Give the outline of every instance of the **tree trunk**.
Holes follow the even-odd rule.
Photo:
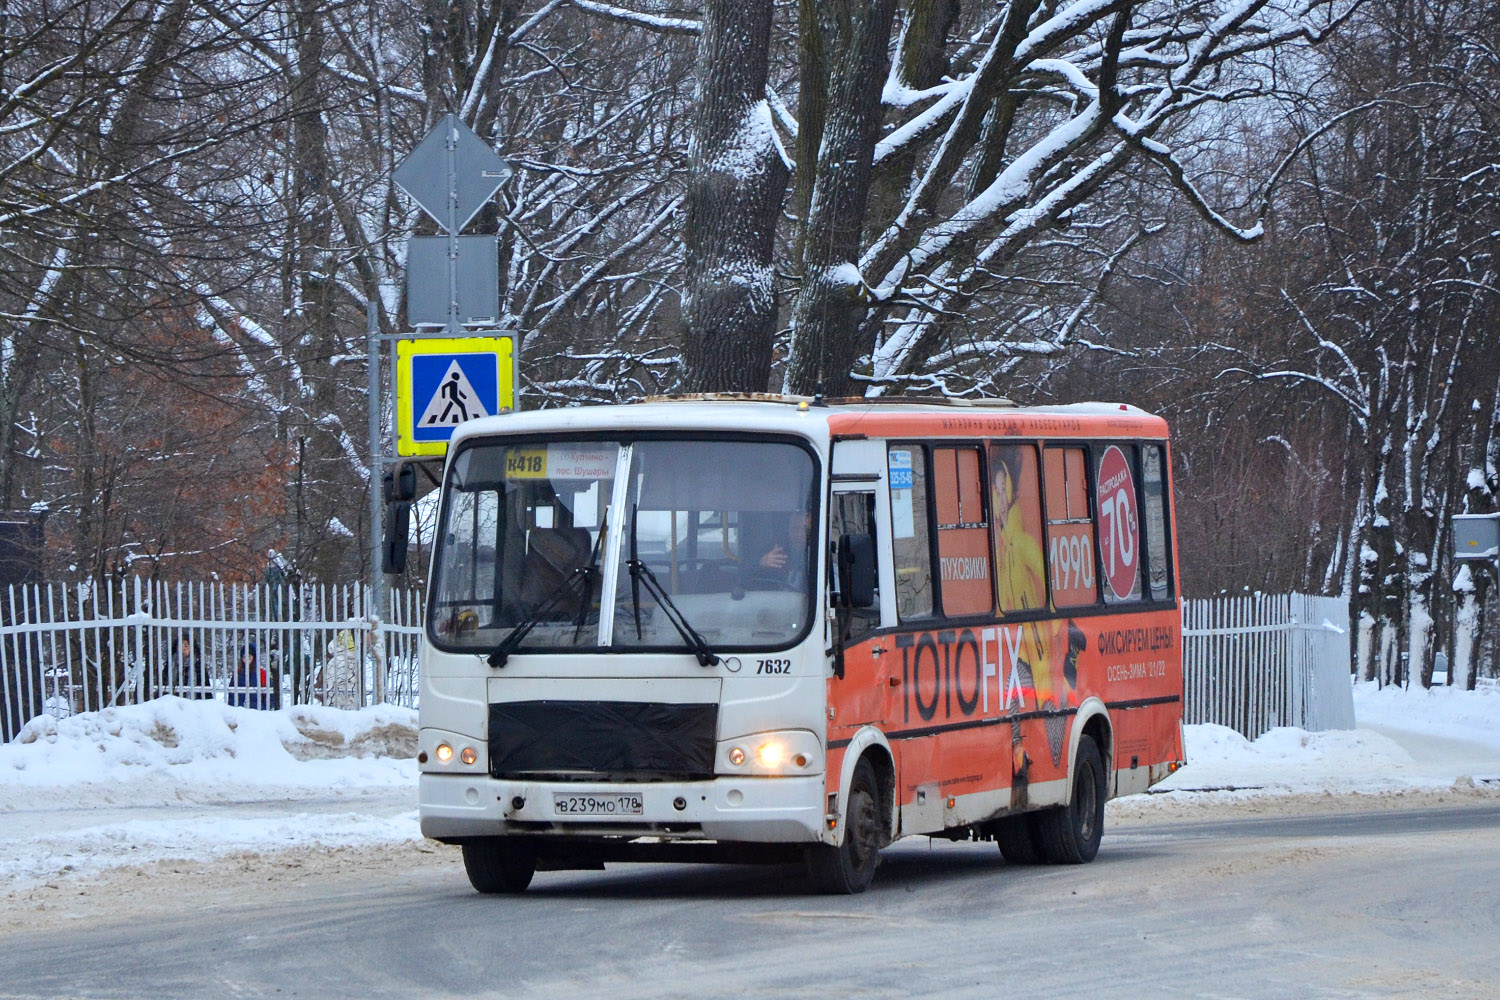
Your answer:
[[[685,323],[683,388],[690,391],[764,392],[768,387],[776,319],[776,295],[772,251],[777,220],[788,176],[765,95],[773,5],[771,0],[706,2],[697,66],[697,103],[693,122],[686,229]]]
[[[824,39],[818,23],[817,0],[800,0],[798,42],[798,133],[796,139],[796,170],[793,187],[792,210],[796,224],[792,254],[792,267],[800,275],[805,267],[803,242],[807,232],[806,221],[809,215],[827,105],[828,73]]]
[[[847,362],[860,355],[859,326],[866,304],[865,290],[857,269],[871,181],[873,154],[881,120],[880,96],[886,73],[886,58],[894,14],[894,0],[874,0],[868,3],[840,0],[818,4],[818,21],[827,47],[824,54],[829,68],[827,111],[808,216],[804,222],[802,283],[794,308],[792,353],[786,383],[793,392],[809,394],[820,389],[832,396],[852,395],[857,390]]]

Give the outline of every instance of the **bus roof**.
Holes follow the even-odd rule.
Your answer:
[[[1141,438],[1165,438],[1169,435],[1165,419],[1124,403],[1084,402],[1060,405],[994,408],[933,405],[847,407],[829,417],[830,433],[836,436],[899,437],[936,437]]]
[[[628,404],[569,407],[514,413],[468,421],[455,430],[452,443],[474,436],[671,428],[686,431],[752,430],[821,439],[857,436],[884,437],[980,436],[1023,437],[1167,438],[1166,420],[1128,404],[1095,402],[1042,406],[1020,406],[1003,399],[975,400],[934,397],[862,397],[825,400],[790,395],[717,393],[652,398]]]

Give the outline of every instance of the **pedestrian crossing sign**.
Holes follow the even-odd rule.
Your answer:
[[[514,407],[515,375],[512,337],[477,337],[404,339],[397,341],[397,451],[399,456],[444,455],[454,429],[464,421],[506,412]]]

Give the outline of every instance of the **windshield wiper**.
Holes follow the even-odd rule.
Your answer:
[[[607,531],[608,514],[607,511],[601,519],[598,534],[591,552],[589,563],[583,570],[586,575],[575,621],[574,643],[577,644],[586,618],[593,592],[594,581],[600,577],[598,563],[601,550]]]
[[[638,506],[632,508],[630,559],[626,562],[632,578],[632,591],[637,639],[642,637],[639,586],[643,581],[663,610],[666,617],[693,651],[701,666],[712,666],[720,663],[720,658],[712,649],[705,638],[693,628],[672,601],[652,570],[638,556],[636,526],[638,511]]]
[[[574,637],[575,645],[583,626],[593,591],[593,584],[599,573],[598,558],[606,527],[601,524],[599,535],[595,542],[588,565],[577,567],[501,641],[487,657],[488,666],[501,669],[530,631],[555,607],[566,597],[572,594],[582,580],[582,588],[579,594]]]

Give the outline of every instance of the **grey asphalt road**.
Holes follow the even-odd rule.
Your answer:
[[[49,887],[0,932],[0,997],[616,997],[923,997],[927,996],[1297,998],[1500,997],[1500,804],[1456,808],[1372,811],[1130,826],[1108,832],[1097,861],[1082,867],[1011,867],[991,845],[902,841],[887,851],[874,887],[861,897],[811,897],[795,868],[619,866],[604,872],[543,873],[521,898],[482,897],[470,891],[455,852],[430,845],[243,858],[217,866],[165,865]]]

